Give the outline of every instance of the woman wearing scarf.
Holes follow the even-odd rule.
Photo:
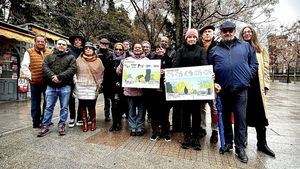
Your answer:
[[[94,131],[96,128],[96,112],[95,108],[97,99],[103,78],[104,67],[101,60],[97,56],[95,53],[95,48],[91,42],[86,42],[84,46],[84,50],[82,54],[76,59],[77,72],[74,79],[76,91],[76,95],[79,100],[79,111],[82,116],[83,122],[83,132],[88,132],[87,113],[87,109],[92,123],[91,126],[91,131]]]

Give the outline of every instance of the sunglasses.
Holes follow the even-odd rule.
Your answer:
[[[231,33],[235,30],[231,29],[225,29],[221,30],[223,33],[227,33],[227,32]]]
[[[123,49],[117,48],[114,49],[117,51],[123,51]]]

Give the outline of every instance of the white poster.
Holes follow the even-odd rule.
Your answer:
[[[122,87],[139,88],[151,88],[155,89],[160,87],[160,71],[161,61],[159,60],[124,60],[123,66],[122,83]]]
[[[210,100],[214,99],[214,82],[212,78],[213,70],[213,65],[208,65],[206,66],[199,66],[191,67],[175,68],[165,69],[166,100],[170,101],[175,100]]]

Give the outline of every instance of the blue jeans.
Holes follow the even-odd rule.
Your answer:
[[[246,118],[247,96],[247,89],[242,89],[244,90],[235,91],[231,91],[223,90],[221,94],[222,105],[223,113],[224,133],[225,137],[225,143],[228,144],[232,144],[233,140],[233,134],[231,120],[231,114],[233,111],[234,115],[234,141],[236,148],[245,148],[245,144],[246,122]]]
[[[45,95],[46,85],[40,85],[30,84],[31,94],[31,115],[34,128],[35,127],[39,127],[40,123],[41,124],[43,117],[43,115],[45,107]],[[43,107],[41,110],[41,102],[42,94],[44,99],[43,102]]]
[[[136,96],[132,97],[128,96],[127,98],[128,102],[129,114],[128,121],[130,130],[135,132],[139,131],[144,131],[145,113],[145,109],[144,100],[143,96]],[[139,111],[136,111],[137,110]]]
[[[65,123],[68,117],[68,106],[71,89],[72,88],[68,85],[67,85],[63,87],[53,87],[47,86],[46,93],[46,105],[43,122],[42,125],[50,127],[48,126],[50,126],[53,114],[54,108],[58,98],[59,98],[60,102],[60,119],[58,125],[58,126],[65,125]]]

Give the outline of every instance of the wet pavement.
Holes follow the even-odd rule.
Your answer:
[[[51,129],[51,133],[41,138],[36,137],[38,130],[31,127],[30,106],[30,101],[6,102],[0,103],[0,168],[98,168],[195,168],[199,169],[214,168],[254,168],[258,169],[263,168],[273,169],[292,168],[300,168],[300,82],[296,84],[288,84],[276,82],[271,85],[267,106],[268,114],[270,124],[267,129],[267,139],[269,146],[273,149],[276,154],[276,158],[270,157],[261,153],[256,150],[256,134],[254,128],[249,128],[247,153],[249,158],[248,164],[244,164],[238,161],[234,155],[234,151],[223,155],[219,154],[219,143],[215,145],[209,143],[210,130],[205,138],[201,139],[202,151],[196,151],[191,149],[185,150],[180,148],[180,143],[182,140],[182,134],[171,134],[172,142],[166,142],[162,139],[157,141],[150,141],[150,125],[146,122],[147,133],[141,137],[131,137],[128,132],[126,119],[122,119],[124,127],[122,131],[111,133],[108,130],[112,122],[104,122],[103,107],[103,98],[100,96],[97,103],[97,130],[92,132],[83,133],[79,127],[67,128],[67,133],[64,137],[58,136],[56,127],[59,109],[57,104],[53,121],[55,125]]]

